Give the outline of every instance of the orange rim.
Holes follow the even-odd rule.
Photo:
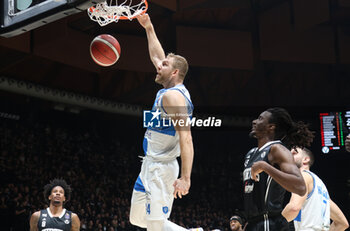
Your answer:
[[[118,17],[120,18],[118,19],[124,20],[128,20],[136,18],[138,15],[141,15],[145,13],[148,9],[148,5],[147,0],[144,1],[145,7],[145,9],[139,14],[133,17],[129,18],[125,16]]]

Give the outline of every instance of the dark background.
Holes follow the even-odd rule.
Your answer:
[[[350,4],[345,0],[287,0],[248,1],[228,0],[213,1],[199,0],[172,0],[166,1],[150,0],[148,10],[159,38],[166,52],[174,52],[186,57],[191,67],[185,82],[197,111],[202,112],[209,111],[242,118],[242,123],[232,127],[213,130],[193,129],[193,137],[196,154],[192,189],[195,197],[204,185],[210,185],[205,190],[205,194],[226,187],[229,182],[234,182],[229,188],[237,198],[241,189],[240,176],[244,155],[256,142],[248,137],[250,126],[249,121],[268,107],[279,106],[287,108],[295,119],[308,122],[316,134],[312,149],[316,157],[316,163],[312,170],[326,183],[332,199],[339,205],[349,219],[350,215],[349,174],[347,170],[350,160],[348,152],[338,151],[327,154],[320,153],[319,118],[317,113],[350,110]],[[155,72],[148,56],[145,32],[136,21],[122,21],[102,27],[90,20],[86,13],[82,12],[65,18],[12,38],[0,38],[0,73],[2,77],[50,88],[143,107],[151,106],[159,86],[154,83]],[[65,112],[54,110],[59,103],[43,98],[39,99],[20,94],[11,93],[11,88],[3,88],[0,92],[1,102],[1,111],[20,115],[20,121],[31,121],[35,123],[58,124],[63,127],[88,127],[100,128],[108,134],[112,132],[115,139],[132,146],[140,153],[143,131],[141,117],[133,117],[95,111],[81,107],[74,113],[69,113],[70,103],[64,104]],[[93,38],[102,33],[112,34],[121,44],[122,53],[120,59],[113,67],[103,68],[94,63],[89,54],[89,45]],[[218,201],[219,207],[241,208],[241,201],[215,195],[210,200]],[[174,207],[191,204],[191,194],[181,201],[176,201]],[[213,182],[205,182],[206,174],[213,174]],[[2,119],[3,124],[8,123],[9,119]]]

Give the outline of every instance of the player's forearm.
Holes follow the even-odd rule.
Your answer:
[[[342,231],[346,230],[349,226],[343,225],[345,224],[340,224],[336,222],[332,222],[331,226],[330,227],[329,231]]]
[[[341,231],[346,230],[349,226],[348,222],[345,216],[339,207],[331,200],[330,201],[330,217],[332,220],[333,221],[330,228],[330,231]]]
[[[272,177],[275,181],[283,187],[283,188],[292,193],[295,193],[301,196],[305,195],[306,191],[306,187],[305,182],[302,176],[303,175],[295,175],[290,173],[286,173],[279,170],[271,165],[264,162],[263,169],[266,173]]]
[[[181,157],[181,178],[183,178],[187,180],[190,180],[193,162],[194,154],[193,147],[192,138],[190,134],[187,134],[185,138],[184,136],[180,141]]]
[[[146,31],[148,42],[149,53],[151,60],[156,67],[157,69],[157,60],[161,60],[165,58],[165,54],[161,44],[160,43],[153,26],[152,24],[146,28]]]
[[[291,204],[289,202],[284,209],[283,208],[282,214],[288,222],[289,222],[295,219],[297,216],[300,210]]]

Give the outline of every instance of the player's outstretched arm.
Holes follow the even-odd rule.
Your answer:
[[[80,229],[80,220],[78,216],[76,215],[78,214],[72,213],[72,222],[71,231],[79,231]]]
[[[137,18],[138,22],[145,28],[147,36],[148,41],[148,45],[150,57],[152,62],[156,68],[157,70],[161,62],[165,57],[165,53],[160,43],[150,18],[148,14],[142,14],[144,15],[139,15]]]
[[[342,231],[346,230],[349,226],[349,224],[345,216],[338,206],[331,200],[330,201],[330,216],[332,221],[333,221],[330,227],[330,231]]]
[[[270,175],[274,180],[289,192],[298,194],[300,196],[304,196],[306,192],[306,186],[303,178],[299,170],[295,164],[292,155],[289,150],[282,145],[276,144],[271,147],[271,150],[268,157],[271,165],[264,161],[259,161],[253,164],[251,171],[252,179],[257,180],[257,175],[263,171]],[[279,166],[280,170],[274,167],[274,165]]]
[[[177,198],[177,197],[181,198],[189,193],[191,182],[190,180],[194,155],[194,152],[192,139],[190,126],[182,125],[180,123],[176,123],[175,128],[179,135],[179,139],[181,156],[181,177],[174,182],[174,197]],[[184,96],[180,92],[176,91],[169,91],[163,95],[163,106],[166,111],[168,115],[172,115],[172,121],[186,121],[188,117],[187,112],[186,102]]]
[[[288,204],[287,204],[282,212],[282,214],[286,219],[289,222],[295,219],[296,218],[304,203],[306,199],[309,192],[307,190],[307,192],[304,196],[300,196],[294,193],[292,193],[292,195]],[[302,173],[304,180],[308,190],[309,186],[309,184],[313,184],[313,180],[310,174],[303,172]]]
[[[34,212],[31,217],[30,220],[30,231],[38,231],[38,223],[40,215],[40,211],[36,211],[38,212]]]

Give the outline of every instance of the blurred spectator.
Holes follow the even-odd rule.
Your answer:
[[[141,163],[138,157],[142,151],[141,141],[142,135],[139,140],[124,139],[125,133],[118,131],[111,131],[112,129],[91,123],[87,126],[76,123],[62,122],[58,119],[53,119],[55,123],[32,120],[26,120],[13,121],[0,119],[0,144],[1,148],[0,165],[1,176],[0,197],[0,209],[2,230],[29,230],[29,217],[33,212],[46,207],[42,200],[42,185],[54,178],[63,178],[73,187],[72,200],[65,205],[67,209],[75,211],[81,220],[81,230],[91,231],[99,230],[106,231],[143,230],[129,224],[129,210],[132,188]],[[204,167],[208,157],[202,154],[203,159],[197,158],[194,164],[192,179],[193,186],[188,197],[176,202],[182,206],[175,206],[170,219],[184,227],[202,227],[206,230],[217,228],[228,231],[227,222],[232,211],[231,207],[236,207],[240,202],[240,188],[239,168],[233,173],[231,168],[237,161],[233,163],[221,161],[219,169],[212,169]],[[212,147],[208,152],[218,151]],[[200,151],[196,150],[196,155],[201,156]],[[227,152],[227,156],[234,155]],[[212,198],[221,198],[216,201]]]

